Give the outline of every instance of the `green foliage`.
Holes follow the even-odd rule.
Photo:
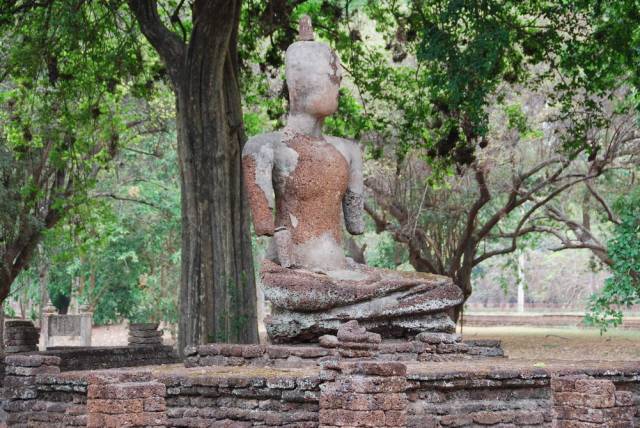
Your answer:
[[[39,288],[36,267],[44,263],[50,266],[47,281],[48,290],[52,301],[58,309],[65,309],[72,297],[92,308],[96,325],[118,322],[125,318],[133,322],[165,321],[176,322],[178,318],[177,303],[180,263],[180,197],[178,180],[179,176],[173,134],[166,137],[161,134],[144,138],[131,150],[125,149],[118,157],[119,170],[101,174],[96,187],[87,202],[69,212],[66,221],[47,232],[43,243],[46,253],[29,269],[23,272],[16,281],[15,298],[20,297],[20,284],[25,284],[34,303],[39,301]]]
[[[0,206],[0,268],[9,273],[9,281],[3,280],[0,291],[6,292],[12,280],[26,267],[43,232],[61,221],[68,212],[86,202],[88,191],[95,186],[97,173],[108,165],[123,143],[129,142],[141,128],[139,124],[144,122],[144,100],[153,90],[152,68],[153,61],[138,42],[138,32],[120,2],[101,2],[88,4],[74,0],[52,2],[4,2],[0,7],[0,43],[4,51],[0,68],[0,89]]]
[[[616,327],[622,323],[623,309],[628,308],[640,302],[640,193],[637,189],[633,192],[620,198],[615,207],[620,219],[620,224],[616,226],[612,239],[608,243],[608,253],[613,262],[611,267],[612,276],[607,279],[601,292],[591,298],[586,319],[589,323],[599,326],[603,332],[610,326]]]
[[[376,267],[395,270],[397,267],[398,250],[397,245],[389,233],[383,233],[379,235],[379,239],[374,247],[370,249],[366,252],[366,261],[368,265]]]

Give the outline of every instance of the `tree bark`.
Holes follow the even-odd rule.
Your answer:
[[[178,351],[182,352],[185,346],[211,342],[254,343],[258,341],[255,282],[248,223],[248,208],[242,180],[240,157],[246,137],[243,129],[236,50],[240,8],[240,1],[196,1],[193,10],[193,30],[187,46],[164,27],[158,17],[155,2],[130,0],[130,5],[141,25],[142,30],[167,65],[176,96],[179,158],[181,175],[182,235],[182,254]]]

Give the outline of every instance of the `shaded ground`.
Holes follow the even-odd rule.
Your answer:
[[[566,328],[547,328],[510,326],[508,327],[465,327],[463,333],[464,339],[501,339],[506,356],[516,359],[538,360],[542,362],[549,360],[589,360],[612,361],[640,361],[640,331],[634,330],[613,330],[601,336],[598,330],[594,329]]]

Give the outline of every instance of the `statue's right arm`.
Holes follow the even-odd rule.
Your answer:
[[[252,215],[255,232],[259,236],[265,235],[272,236],[275,228],[273,211],[274,205],[274,193],[272,181],[272,175],[274,159],[273,146],[271,134],[263,134],[252,138],[246,143],[243,150],[242,161],[243,173],[244,181],[248,195],[248,199]]]

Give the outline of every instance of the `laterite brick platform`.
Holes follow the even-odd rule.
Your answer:
[[[364,361],[327,358],[320,363],[297,368],[260,367],[255,365],[188,367],[178,364],[122,369],[60,372],[60,357],[39,355],[15,355],[6,357],[5,404],[9,426],[49,427],[62,426],[116,427],[121,426],[226,427],[277,426],[291,427],[386,426],[429,427],[470,426],[520,427],[632,427],[640,424],[640,363],[588,362],[548,362],[543,366],[532,361],[515,361],[507,359],[468,360],[455,362],[410,362]]]

